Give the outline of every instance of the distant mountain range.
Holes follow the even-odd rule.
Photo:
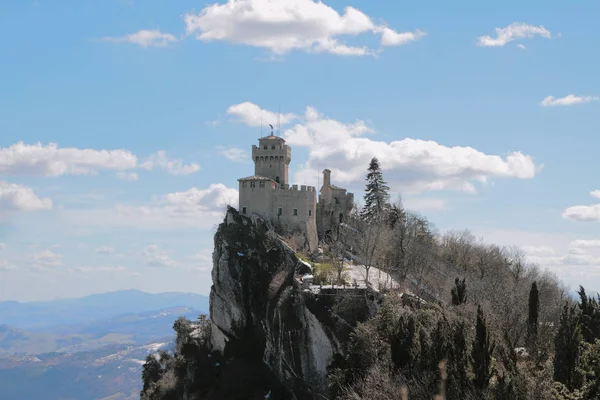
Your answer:
[[[42,330],[62,325],[75,325],[114,317],[118,315],[141,313],[182,306],[206,312],[208,311],[208,297],[199,294],[174,292],[170,293],[151,294],[136,290],[124,290],[87,296],[83,298],[22,303],[11,301],[0,301],[0,324],[9,325],[22,329],[26,329],[31,331]]]
[[[10,302],[0,302],[0,399],[5,400],[121,400],[138,399],[141,386],[141,369],[147,354],[159,348],[167,349],[172,347],[174,338],[173,323],[180,315],[194,320],[199,314],[208,312],[208,297],[196,294],[182,293],[150,294],[135,290],[129,290],[94,295],[76,299],[26,303]]]

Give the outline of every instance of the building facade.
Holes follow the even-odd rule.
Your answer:
[[[291,148],[286,144],[284,138],[272,135],[260,138],[258,146],[252,145],[252,156],[255,167],[254,175],[239,179],[239,209],[241,213],[247,215],[256,214],[263,218],[271,221],[278,231],[293,234],[299,234],[305,238],[305,245],[311,252],[317,249],[319,236],[332,229],[345,219],[353,206],[353,194],[331,184],[331,171],[327,169],[323,173],[323,184],[318,201],[315,187],[304,185],[290,185],[288,181],[291,158]]]

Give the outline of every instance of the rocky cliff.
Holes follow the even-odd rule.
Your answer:
[[[303,292],[295,277],[297,268],[302,266],[291,249],[284,244],[263,220],[255,216],[248,218],[229,207],[225,220],[216,232],[212,275],[213,283],[210,298],[211,341],[214,349],[225,355],[230,354],[234,357],[248,357],[265,364],[278,384],[293,398],[312,398],[314,394],[326,392],[326,372],[335,355],[342,352],[341,339],[348,334],[348,324],[331,313],[325,305],[326,301],[320,302],[313,295]]]

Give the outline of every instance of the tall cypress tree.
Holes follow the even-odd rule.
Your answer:
[[[575,307],[572,307],[565,303],[560,319],[560,324],[555,339],[554,374],[554,380],[563,383],[569,390],[573,390],[576,385],[576,371],[579,363],[580,355],[580,346],[583,339],[581,334],[580,317]]]
[[[361,216],[366,220],[371,220],[382,212],[387,206],[389,199],[389,188],[384,180],[380,165],[378,159],[375,157],[371,160],[366,178],[367,183],[364,197],[365,205],[362,211]]]
[[[466,303],[467,299],[466,277],[462,281],[457,277],[455,280],[455,286],[451,289],[452,303],[454,305],[460,305]]]
[[[471,360],[474,373],[474,381],[475,387],[481,390],[485,389],[488,386],[492,373],[491,365],[492,357],[495,347],[495,343],[490,338],[490,336],[486,322],[481,306],[478,306],[476,328],[476,332],[471,353]]]
[[[530,350],[529,351],[536,351],[536,347],[538,334],[539,316],[539,293],[537,287],[537,283],[533,282],[529,293],[528,314],[527,344]]]

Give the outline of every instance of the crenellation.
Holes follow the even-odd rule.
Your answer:
[[[252,158],[255,164],[255,175],[239,179],[239,207],[242,214],[256,214],[274,223],[279,230],[289,234],[300,233],[306,238],[306,247],[311,251],[316,250],[318,243],[318,236],[325,234],[343,220],[352,209],[353,201],[353,194],[347,193],[345,189],[339,188],[330,184],[331,170],[324,170],[325,178],[317,203],[316,187],[307,185],[288,184],[288,166],[291,161],[291,148],[285,144],[285,139],[272,135],[259,139],[259,146],[252,145]]]

